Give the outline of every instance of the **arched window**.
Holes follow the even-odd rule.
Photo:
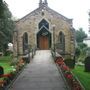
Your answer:
[[[23,35],[23,53],[26,54],[26,52],[28,49],[28,35],[26,31]]]
[[[44,18],[39,24],[39,29],[43,26],[47,28],[48,30],[49,28],[49,24]]]
[[[60,31],[59,36],[59,41],[61,44],[65,42],[65,37],[62,31],[61,33]]]
[[[24,40],[27,45],[28,43],[28,35],[25,31],[24,36]]]
[[[59,39],[59,44],[60,54],[64,54],[65,52],[65,36],[63,32],[60,32],[59,35],[58,41]]]

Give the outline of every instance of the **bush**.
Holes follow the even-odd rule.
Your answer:
[[[71,59],[65,59],[65,61],[64,61],[66,65],[70,68],[74,68],[75,64],[75,60]]]
[[[85,58],[85,70],[86,72],[90,72],[90,56],[89,56]]]
[[[0,75],[3,75],[4,73],[4,69],[1,65],[0,67]]]
[[[9,50],[8,50],[3,54],[6,56],[11,55],[13,52]]]
[[[80,49],[78,48],[76,48],[75,53],[76,57],[79,57],[80,55]]]

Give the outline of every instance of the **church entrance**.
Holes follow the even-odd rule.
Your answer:
[[[48,37],[46,36],[42,36],[40,37],[39,38],[39,45],[40,49],[46,50],[49,49],[49,44]]]
[[[43,29],[41,30],[37,33],[37,48],[41,50],[47,50],[51,48],[51,33],[47,30],[45,28],[41,28]]]
[[[37,48],[41,50],[47,50],[51,48],[51,33],[49,31],[49,23],[44,19],[43,18],[39,24],[38,23],[39,32],[37,34]]]

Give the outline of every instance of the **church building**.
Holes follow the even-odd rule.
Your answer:
[[[16,26],[16,28],[14,32],[14,36],[13,40],[14,46],[14,55],[21,55],[25,54],[25,53],[28,48],[33,48],[31,49],[37,48],[39,50],[49,50],[53,48],[59,53],[61,54],[65,54],[74,55],[75,49],[75,29],[73,27],[72,19],[70,19],[49,8],[47,0],[39,0],[39,7],[35,10],[31,12],[27,15],[15,22]]]

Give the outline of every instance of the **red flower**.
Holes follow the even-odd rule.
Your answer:
[[[57,63],[60,65],[63,65],[65,63],[62,61]]]
[[[59,65],[65,64],[63,63],[65,62],[58,60],[55,62]]]
[[[72,74],[67,74],[64,76],[68,79],[72,79],[73,78]]]
[[[69,71],[70,70],[68,66],[64,65],[63,64],[62,69],[65,70]]]

